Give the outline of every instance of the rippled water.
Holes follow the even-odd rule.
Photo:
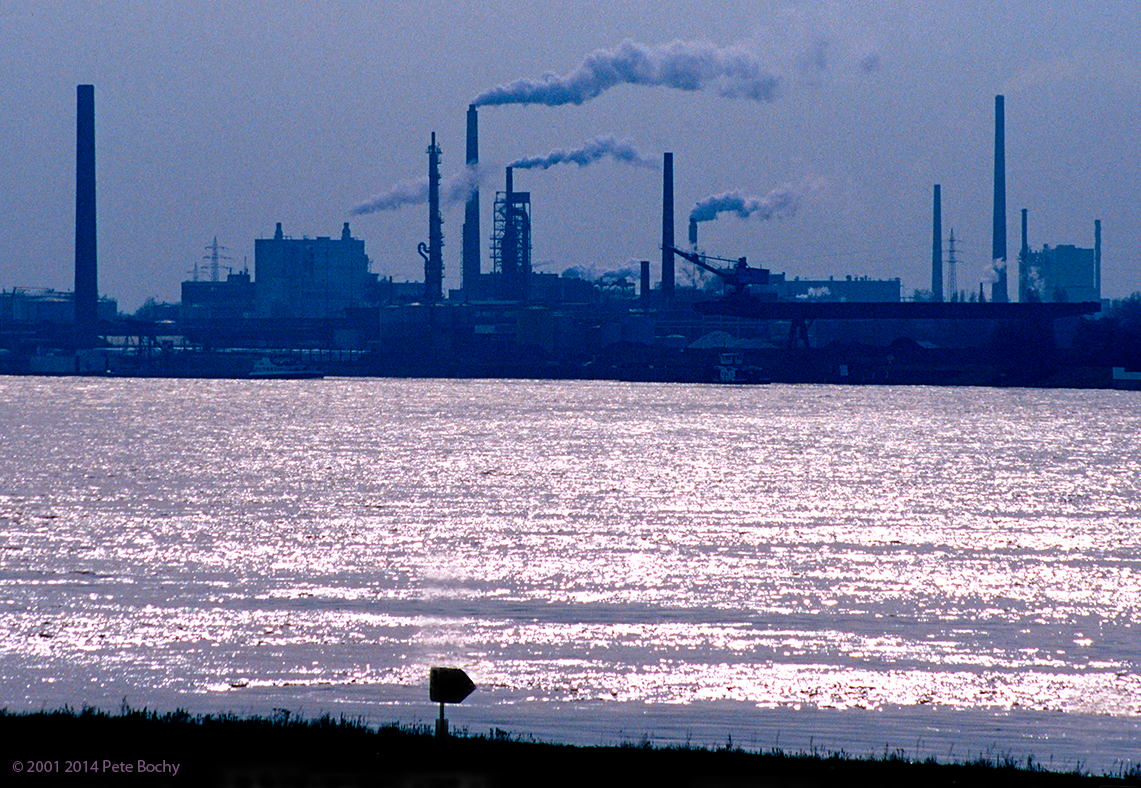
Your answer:
[[[1106,770],[1141,761],[1141,394],[1124,392],[795,386],[733,387],[572,382],[328,380],[259,382],[0,378],[0,705],[17,709],[89,704],[203,711],[344,713],[377,722],[431,720],[425,677],[430,664],[460,665],[481,688],[448,716],[477,733],[493,726],[555,740],[594,743],[644,739],[799,749],[812,747],[955,758],[987,755]]]

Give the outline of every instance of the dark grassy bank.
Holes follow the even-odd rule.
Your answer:
[[[1047,772],[1034,764],[1001,761],[948,764],[913,762],[886,752],[883,758],[857,759],[838,754],[749,753],[738,749],[657,748],[649,746],[580,747],[524,741],[503,735],[460,735],[439,741],[426,729],[402,727],[373,728],[345,719],[294,720],[284,713],[274,719],[192,715],[182,712],[164,714],[127,710],[115,716],[92,710],[25,714],[0,712],[0,737],[6,761],[5,786],[92,785],[251,786],[567,786],[650,785],[719,787],[879,785],[952,786],[1083,786],[1141,786],[1141,767],[1117,776]]]

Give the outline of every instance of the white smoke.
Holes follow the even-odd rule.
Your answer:
[[[399,209],[406,206],[425,204],[429,201],[429,180],[426,176],[418,179],[402,181],[395,184],[386,191],[376,195],[352,208],[349,214],[355,216]],[[484,170],[477,165],[473,166],[469,165],[456,174],[442,180],[440,190],[441,206],[448,207],[465,202],[481,184],[484,178]]]
[[[479,187],[484,179],[486,171],[477,164],[467,165],[458,173],[450,177],[441,184],[441,201],[446,207],[466,202]]]
[[[640,276],[640,271],[632,268],[625,268],[616,270],[606,271],[597,279],[601,283],[616,283],[625,280],[637,280]]]
[[[627,268],[615,269],[602,269],[595,265],[571,267],[564,270],[562,274],[563,278],[570,278],[581,279],[594,282],[607,282],[611,283],[630,278],[637,279],[640,275],[640,268],[633,267],[639,261],[630,260]]]
[[[1030,267],[1026,276],[1026,295],[1035,294],[1039,300],[1045,300],[1046,286],[1038,267]]]
[[[801,300],[821,300],[829,298],[832,294],[831,288],[825,286],[821,287],[809,287],[805,293],[796,295],[795,298]]]
[[[713,195],[698,202],[691,211],[689,218],[697,222],[713,221],[721,213],[733,213],[743,219],[754,215],[765,221],[780,215],[793,215],[799,207],[802,199],[801,194],[789,184],[774,189],[762,197],[747,197],[736,191]]]
[[[1005,259],[999,258],[994,258],[984,269],[981,281],[987,284],[996,284],[1000,278],[1000,273],[1006,269],[1007,263]]]
[[[561,76],[549,72],[537,78],[525,78],[491,88],[475,98],[472,103],[476,105],[510,104],[579,105],[618,85],[626,84],[697,91],[712,87],[722,96],[772,102],[776,97],[781,78],[766,69],[752,53],[740,47],[718,47],[708,41],[680,41],[648,46],[627,39],[613,49],[599,49],[590,53],[577,68]]]
[[[526,169],[540,168],[545,169],[557,164],[571,163],[584,167],[605,157],[609,157],[615,161],[635,166],[656,168],[658,164],[654,158],[638,150],[630,139],[617,140],[614,136],[600,136],[573,150],[556,149],[543,156],[525,157],[512,162],[509,166]]]

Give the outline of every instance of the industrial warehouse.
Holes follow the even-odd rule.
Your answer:
[[[0,296],[0,372],[12,374],[90,374],[193,377],[286,377],[331,375],[567,378],[702,382],[807,382],[1108,387],[1128,384],[1128,365],[1082,345],[1088,317],[1101,310],[1101,222],[1091,220],[1092,248],[1067,245],[1030,249],[1028,212],[1022,209],[1015,302],[1009,300],[1004,97],[995,97],[993,236],[994,279],[989,291],[958,288],[953,229],[949,255],[944,253],[940,184],[933,185],[930,291],[906,301],[899,279],[875,280],[847,275],[807,280],[705,253],[699,246],[697,213],[690,215],[687,246],[675,242],[674,155],[661,157],[661,244],[633,269],[597,277],[539,272],[532,263],[532,193],[516,189],[510,165],[493,199],[490,259],[485,267],[480,234],[481,194],[474,180],[466,199],[461,245],[461,287],[445,292],[439,144],[433,132],[428,143],[427,240],[419,245],[424,281],[399,283],[371,271],[365,244],[345,221],[338,235],[291,236],[279,222],[270,236],[255,240],[253,268],[221,275],[216,238],[207,277],[183,282],[180,304],[131,318],[121,317],[97,289],[94,87],[78,87],[75,293],[5,290]],[[472,173],[479,165],[478,107],[467,108],[465,163]],[[678,265],[692,265],[691,284],[678,285]]]

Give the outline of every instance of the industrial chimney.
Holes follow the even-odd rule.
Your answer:
[[[995,99],[994,170],[994,187],[992,257],[995,267],[996,279],[992,286],[991,301],[1001,303],[1008,302],[1007,264],[1006,190],[1005,167],[1004,115],[1004,96],[998,95]]]
[[[673,251],[674,239],[673,152],[665,152],[663,159],[663,195],[662,218],[662,265],[661,284],[662,296],[667,302],[672,299],[674,291],[674,255]]]
[[[1020,210],[1021,216],[1021,239],[1019,259],[1019,302],[1029,301],[1030,262],[1029,255],[1030,255],[1028,239],[1028,209],[1024,208]]]
[[[1025,259],[1030,252],[1030,236],[1027,232],[1026,215],[1026,209],[1022,208],[1022,243],[1019,247],[1023,259]]]
[[[1095,238],[1094,253],[1095,275],[1095,291],[1099,301],[1101,298],[1101,290],[1102,268],[1101,264],[1102,258],[1102,241],[1101,220],[1095,220]]]
[[[943,269],[941,231],[941,185],[935,183],[933,194],[932,258],[931,283],[932,300],[939,302],[943,301]]]
[[[437,144],[435,132],[432,132],[430,146],[428,150],[429,158],[429,239],[427,253],[425,257],[425,301],[436,302],[442,300],[442,284],[443,274],[442,253],[443,239],[439,189],[440,183],[439,165],[441,150]]]
[[[81,344],[94,345],[97,322],[97,233],[94,85],[78,85],[77,91],[76,213],[75,218],[75,320]]]
[[[479,192],[478,187],[473,190],[466,203],[462,242],[462,287],[466,300],[471,300],[478,292],[481,271],[480,248],[480,217]],[[470,104],[467,114],[466,164],[470,169],[478,166],[478,121],[477,108]]]

